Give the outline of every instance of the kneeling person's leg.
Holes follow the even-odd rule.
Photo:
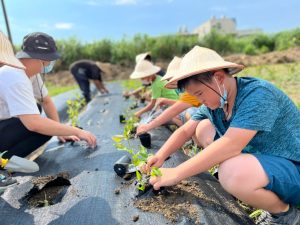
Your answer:
[[[203,147],[204,148],[206,147],[214,141],[214,138],[216,134],[215,128],[209,120],[210,119],[205,119],[200,121],[196,129],[195,135],[193,138],[193,139],[199,147]]]
[[[12,157],[13,155],[21,157],[25,157],[38,148],[47,142],[51,137],[27,130],[26,128],[18,118],[12,118],[0,122],[0,152],[7,151],[3,157],[8,158]]]
[[[286,211],[288,208],[288,204],[294,204],[300,201],[300,194],[295,191],[300,189],[300,176],[298,170],[293,163],[283,158],[273,156],[261,155],[241,154],[241,155],[231,158],[220,164],[219,171],[219,180],[225,190],[246,203],[254,207],[264,209],[272,213],[278,213]]]

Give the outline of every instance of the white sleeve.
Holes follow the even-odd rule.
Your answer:
[[[31,114],[40,114],[39,110],[38,109],[36,101],[34,97],[31,84],[29,80],[27,81],[29,82],[17,82],[6,88],[5,96],[8,107],[9,108],[10,116],[14,117],[15,116]]]
[[[48,95],[48,91],[39,73],[31,78],[30,79],[32,83],[33,92],[35,99],[37,99],[38,101],[42,101],[40,100]]]

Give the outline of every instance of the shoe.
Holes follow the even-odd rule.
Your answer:
[[[263,211],[262,213],[258,218],[256,222],[256,224],[261,225],[300,225],[300,209],[299,211],[296,207],[290,206],[289,210],[287,212],[275,214],[270,214],[269,212]]]
[[[17,180],[10,177],[6,176],[2,174],[0,174],[0,191],[7,189],[7,188],[15,185],[16,183],[17,185]]]

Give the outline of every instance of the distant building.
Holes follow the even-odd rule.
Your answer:
[[[253,29],[241,30],[237,30],[236,20],[233,18],[228,18],[224,16],[219,19],[215,17],[213,17],[209,20],[198,27],[193,31],[194,34],[198,34],[199,38],[201,38],[208,34],[213,30],[215,30],[220,33],[223,34],[235,34],[238,36],[245,36],[257,33],[262,33],[262,29]]]

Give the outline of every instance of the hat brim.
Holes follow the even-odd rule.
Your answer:
[[[222,65],[217,65],[193,71],[194,72],[187,73],[183,73],[179,71],[179,73],[175,76],[169,80],[169,81],[165,86],[166,88],[171,89],[176,89],[177,87],[177,83],[178,81],[195,75],[211,71],[214,71],[224,69],[229,69],[229,74],[232,75],[237,73],[244,69],[244,65],[236,64],[231,62],[225,61],[224,61]]]
[[[43,54],[38,53],[28,52],[21,51],[17,53],[16,56],[18,59],[27,58],[38,59],[46,61],[53,61],[58,59],[62,56],[60,54],[56,52],[54,53],[49,53],[51,54],[47,53]]]
[[[19,60],[13,57],[8,58],[10,59],[2,60],[0,58],[0,64],[1,64],[17,68],[25,70],[26,68]]]
[[[139,72],[135,71],[130,75],[130,79],[140,79],[148,77],[158,73],[161,69],[161,68],[157,66],[153,66],[153,69],[147,70],[148,71]]]
[[[160,79],[163,81],[167,81],[171,79],[176,75],[173,74],[166,74]]]

